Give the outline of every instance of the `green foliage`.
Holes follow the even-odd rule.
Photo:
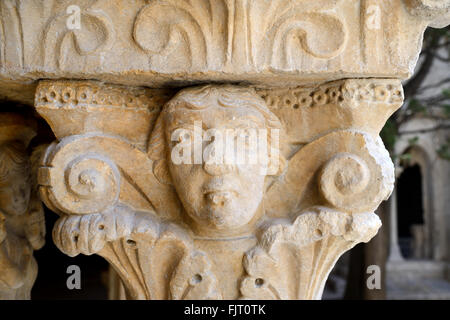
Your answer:
[[[421,104],[418,100],[414,99],[412,99],[409,101],[408,108],[409,110],[414,113],[425,113],[427,109],[426,108],[425,106]]]
[[[408,140],[409,146],[413,146],[416,145],[419,139],[419,137],[417,136],[414,137]]]
[[[443,79],[439,82],[431,83],[426,83],[426,79],[430,79],[428,76],[435,60],[447,63],[447,66],[450,70],[450,26],[445,28],[439,29],[428,28],[425,32],[424,37],[423,49],[421,55],[423,63],[417,67],[416,73],[405,85],[405,92],[406,104],[394,114],[386,123],[380,134],[384,142],[386,147],[390,152],[392,158],[398,158],[402,161],[408,161],[409,154],[397,155],[393,154],[394,147],[399,138],[399,129],[401,125],[416,116],[422,116],[432,118],[443,125],[437,125],[435,130],[443,130],[446,126],[446,122],[450,117],[450,87],[447,86],[450,82],[450,78]],[[436,146],[439,157],[450,161],[450,140],[443,144]],[[416,145],[419,139],[417,136],[408,140],[410,146]],[[437,92],[429,89],[435,89],[440,88]],[[417,134],[423,132],[418,129]],[[407,134],[413,134],[410,130]]]
[[[442,95],[446,98],[450,98],[450,88],[447,88],[442,90]]]
[[[402,154],[398,156],[401,166],[406,166],[404,165],[410,164],[408,163],[412,160],[412,156],[411,153],[405,153],[403,154]]]
[[[395,121],[391,119],[388,119],[385,125],[381,131],[380,135],[386,147],[391,153],[394,149],[395,144],[397,140],[398,132],[397,126]]]
[[[450,118],[450,104],[445,104],[444,106],[443,104],[444,115],[446,118]]]
[[[436,150],[437,153],[439,157],[443,159],[448,160],[450,161],[450,138],[448,138],[445,144],[441,145],[440,148]]]

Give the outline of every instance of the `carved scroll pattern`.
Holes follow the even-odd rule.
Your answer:
[[[194,69],[205,68],[212,70],[219,70],[230,63],[237,62],[251,68],[268,65],[278,69],[294,69],[296,64],[294,58],[302,51],[318,59],[330,59],[340,54],[346,45],[347,33],[342,20],[325,11],[336,6],[336,1],[325,0],[315,1],[291,1],[277,0],[268,2],[245,0],[203,0],[187,1],[167,0],[157,2],[150,1],[139,13],[134,24],[134,39],[143,50],[151,55],[157,65],[161,57],[169,56],[177,50],[174,68],[181,67],[186,68],[186,64]],[[181,61],[180,49],[188,61]]]
[[[66,12],[68,5],[59,7],[59,11],[55,10],[58,14],[54,15],[47,24],[44,31],[44,43],[42,47],[45,65],[63,70],[72,67],[74,54],[83,57],[84,63],[87,64],[94,62],[96,63],[100,62],[99,55],[111,49],[115,38],[115,31],[113,22],[107,14],[102,10],[95,7],[99,0],[92,0],[76,5],[80,7],[80,27],[72,29],[67,28],[67,22],[70,18],[70,14]]]
[[[310,204],[305,198],[323,197],[327,205],[342,211],[351,213],[370,212],[376,209],[381,201],[387,198],[392,190],[394,181],[393,166],[388,153],[380,138],[375,139],[367,133],[346,130],[334,132],[319,138],[300,149],[289,161],[290,171],[279,184],[274,183],[267,192],[268,196],[277,195],[268,205],[268,211],[281,216],[303,209]],[[276,208],[283,208],[282,213]],[[307,161],[312,158],[317,161]],[[297,181],[305,182],[299,185]]]
[[[56,245],[68,255],[89,254],[97,253],[107,259],[121,276],[130,299],[178,299],[217,298],[221,297],[215,291],[215,280],[208,270],[210,264],[204,254],[194,249],[190,239],[181,228],[175,228],[165,224],[153,216],[152,212],[158,212],[160,218],[174,219],[180,208],[172,190],[160,184],[152,174],[152,163],[143,152],[117,137],[87,134],[77,137],[71,136],[50,147],[44,160],[45,166],[40,168],[39,177],[41,185],[41,194],[49,207],[63,215],[55,226],[53,236]],[[143,208],[146,214],[136,216],[127,205]],[[131,191],[134,198],[122,198],[119,203],[120,195]],[[121,159],[120,155],[127,155],[128,160]],[[61,173],[66,179],[60,179]]]
[[[274,184],[267,194],[274,201],[269,204],[282,218],[287,212],[292,218],[276,225],[268,227],[260,238],[258,246],[246,253],[244,263],[248,276],[242,281],[241,292],[244,299],[320,299],[328,275],[338,258],[345,252],[360,242],[367,242],[376,234],[381,225],[380,219],[372,212],[382,201],[388,198],[393,189],[394,177],[394,169],[388,154],[380,140],[374,140],[370,135],[355,131],[336,131],[318,139],[300,149],[289,162],[294,169],[287,173],[282,184]],[[302,194],[309,199],[322,199],[320,207],[296,196]],[[307,161],[312,158],[316,161]]]
[[[0,5],[0,60],[3,78],[22,83],[47,78],[85,78],[128,83],[164,85],[169,79],[180,84],[187,79],[203,82],[209,80],[228,82],[236,81],[238,76],[253,83],[271,85],[271,73],[278,79],[294,84],[297,76],[321,81],[325,78],[378,77],[407,78],[412,72],[416,62],[424,29],[428,26],[443,27],[449,23],[450,5],[447,0],[358,0],[355,4],[340,0],[165,0],[158,1],[94,0],[3,0]],[[66,27],[72,16],[65,11],[71,6],[80,7],[81,29],[73,29]]]

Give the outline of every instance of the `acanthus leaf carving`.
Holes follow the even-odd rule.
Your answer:
[[[248,276],[242,281],[241,289],[242,299],[296,299],[320,299],[328,275],[340,255],[360,242],[367,242],[376,234],[381,225],[380,219],[373,213],[360,213],[352,215],[323,207],[312,207],[298,214],[291,223],[287,221],[283,224],[272,225],[265,230],[257,246],[245,254],[244,263]]]
[[[210,270],[212,264],[204,253],[195,249],[187,230],[174,224],[162,222],[154,215],[144,212],[137,212],[126,205],[119,205],[114,208],[101,214],[73,215],[60,217],[53,230],[53,238],[55,243],[61,251],[71,256],[75,256],[81,253],[88,255],[96,253],[104,257],[111,263],[126,285],[129,297],[133,299],[150,299],[154,300],[163,299],[220,299],[221,295],[217,290],[217,280]]]

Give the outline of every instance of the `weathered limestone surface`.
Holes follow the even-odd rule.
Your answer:
[[[29,299],[32,287],[37,275],[37,265],[33,257],[33,251],[41,248],[44,244],[45,229],[43,208],[37,193],[37,184],[32,175],[31,161],[37,166],[38,160],[30,161],[30,156],[25,149],[36,133],[33,123],[15,114],[1,112],[0,117],[0,300],[19,299]]]
[[[41,196],[47,206],[60,215],[52,235],[57,246],[68,255],[99,254],[109,261],[122,280],[127,299],[320,299],[327,276],[340,255],[358,243],[370,241],[382,224],[374,211],[391,193],[394,181],[394,166],[378,134],[388,118],[404,102],[401,81],[411,75],[419,54],[423,32],[428,25],[439,27],[449,23],[450,0],[291,0],[196,0],[126,1],[122,0],[18,1],[7,0],[0,3],[1,94],[7,98],[34,103],[39,114],[48,122],[57,139],[45,152],[38,175]],[[216,161],[224,142],[214,132],[232,130],[231,141],[243,142],[244,162]],[[252,162],[254,141],[266,145],[268,157],[265,162]],[[72,28],[78,14],[65,11],[71,5],[79,12],[80,28]],[[269,133],[260,140],[251,134],[256,131]],[[192,149],[178,149],[193,144]]]

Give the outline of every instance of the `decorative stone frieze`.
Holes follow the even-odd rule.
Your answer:
[[[22,1],[7,0],[0,2],[0,48],[2,53],[0,61],[1,96],[32,103],[36,79],[91,79],[126,85],[155,87],[180,86],[201,82],[248,82],[268,87],[296,86],[301,83],[320,83],[347,78],[374,77],[405,79],[411,75],[419,55],[423,32],[428,25],[439,27],[449,23],[449,0],[306,0],[273,0],[269,1],[249,0],[191,0],[137,1],[115,0],[84,1],[80,0],[49,1],[33,0]]]

